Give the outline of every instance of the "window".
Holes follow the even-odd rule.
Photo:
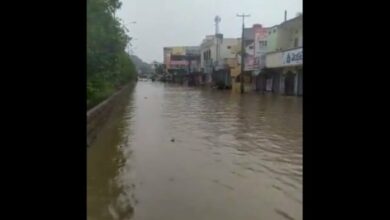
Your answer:
[[[271,33],[273,32],[269,31],[269,35],[271,35]]]
[[[294,47],[298,47],[298,38],[295,38],[294,43]]]
[[[274,34],[276,31],[276,29],[273,29]]]
[[[267,41],[259,41],[259,46],[262,47],[266,47],[267,45]]]
[[[227,49],[231,49],[231,46],[227,46]]]

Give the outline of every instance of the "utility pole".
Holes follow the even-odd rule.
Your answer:
[[[245,54],[244,33],[244,21],[245,17],[250,17],[250,15],[245,15],[243,12],[240,16],[240,14],[237,14],[237,17],[242,17],[242,30],[241,47],[241,77],[240,75],[241,88],[240,86],[241,94],[245,93],[244,92],[244,58]]]
[[[219,36],[219,23],[221,22],[221,18],[218,16],[216,16],[214,20],[215,22],[215,31],[216,47],[216,59],[215,64],[218,68],[220,56],[220,52],[219,43],[220,45]]]

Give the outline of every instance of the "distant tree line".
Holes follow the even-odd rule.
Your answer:
[[[158,63],[157,61],[154,61],[153,64],[155,70],[155,74],[159,74],[161,75],[165,73],[165,64]]]
[[[91,108],[108,97],[125,84],[137,78],[136,69],[128,53],[125,52],[126,47],[131,39],[126,33],[126,30],[115,16],[115,12],[122,6],[120,0],[87,0],[87,109]]]
[[[151,65],[145,62],[141,59],[135,55],[130,55],[130,57],[132,60],[137,69],[144,74],[150,74],[152,73],[152,69]]]

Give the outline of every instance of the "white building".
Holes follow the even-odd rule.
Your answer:
[[[211,78],[210,76],[214,70],[223,69],[226,64],[226,60],[229,59],[235,58],[235,54],[232,48],[236,47],[240,40],[236,38],[223,38],[222,34],[216,35],[218,36],[213,35],[209,35],[205,37],[200,46],[200,65],[203,71],[208,76],[206,80],[208,82],[210,82]]]

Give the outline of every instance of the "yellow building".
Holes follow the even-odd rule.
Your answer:
[[[232,47],[232,52],[236,54],[236,58],[230,60],[230,72],[232,83],[232,91],[235,92],[240,93],[241,91],[241,83],[240,79],[241,67],[240,61],[241,57],[240,58],[241,48],[241,41],[240,39],[238,43],[233,49]],[[252,78],[250,74],[244,74],[244,92],[248,92],[254,90],[252,82]]]

